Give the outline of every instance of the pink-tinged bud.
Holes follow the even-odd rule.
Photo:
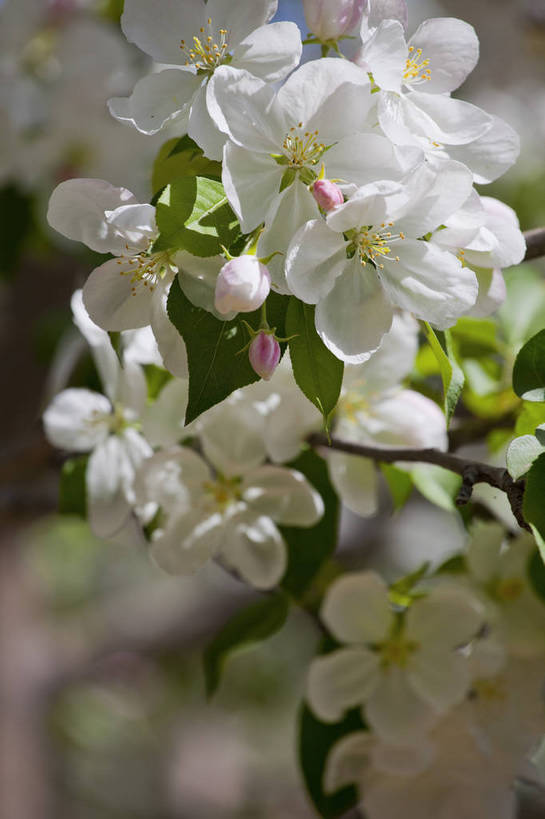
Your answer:
[[[321,41],[335,40],[351,31],[360,23],[363,12],[366,7],[366,0],[303,0],[305,18],[310,31]]]
[[[215,292],[215,307],[219,314],[225,315],[234,312],[252,312],[260,307],[268,296],[270,289],[270,275],[266,266],[260,262],[256,256],[250,255],[244,255],[232,259],[223,266],[218,275]]]
[[[344,198],[342,192],[336,183],[325,179],[323,180],[317,180],[312,187],[312,192],[315,199],[320,208],[326,212],[329,212],[339,205],[344,204]]]
[[[249,348],[249,357],[250,363],[255,372],[264,380],[270,380],[275,370],[279,363],[281,356],[280,345],[274,336],[270,333],[260,332],[252,341]]]

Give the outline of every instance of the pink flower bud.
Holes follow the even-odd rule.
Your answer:
[[[356,27],[360,21],[364,10],[367,4],[366,0],[303,0],[304,11],[307,24],[311,32],[321,41],[336,40]]]
[[[251,312],[259,308],[268,296],[270,289],[270,275],[268,269],[254,255],[244,255],[230,260],[221,268],[217,279],[215,293],[215,307],[219,314],[225,315],[231,312]]]
[[[312,187],[312,192],[315,199],[318,204],[325,212],[329,212],[339,205],[344,204],[344,197],[339,187],[333,182],[325,179],[323,180],[317,180]]]
[[[274,336],[270,333],[260,332],[252,341],[249,348],[249,357],[250,363],[255,372],[264,380],[270,380],[275,370],[279,363],[281,355],[280,345]]]

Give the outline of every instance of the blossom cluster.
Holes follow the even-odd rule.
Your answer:
[[[322,495],[298,466],[310,435],[330,426],[346,442],[384,448],[448,449],[446,418],[434,400],[406,386],[418,349],[419,319],[441,332],[462,318],[490,316],[506,297],[502,269],[522,261],[526,247],[514,211],[475,188],[499,178],[518,158],[518,136],[505,122],[452,95],[476,65],[480,46],[472,26],[454,18],[427,19],[407,40],[408,15],[404,0],[304,1],[311,39],[321,44],[324,57],[300,65],[303,45],[297,25],[273,21],[277,0],[126,0],[121,25],[126,37],[159,65],[137,82],[131,96],[110,99],[111,115],[143,134],[176,133],[170,155],[190,155],[183,177],[171,176],[149,203],[101,179],[69,179],[56,187],[49,202],[48,223],[64,236],[109,257],[93,271],[72,302],[74,320],[90,347],[105,393],[70,387],[55,397],[43,416],[48,440],[68,452],[89,454],[85,464],[87,512],[92,530],[103,539],[129,537],[147,546],[155,563],[170,573],[192,573],[212,560],[259,590],[281,585],[291,560],[287,533],[292,527],[314,530],[328,512]],[[534,726],[516,740],[495,737],[486,710],[503,684],[511,697],[513,656],[528,664],[527,684],[534,684],[534,659],[543,655],[545,610],[527,583],[526,566],[532,542],[527,534],[511,540],[498,523],[474,529],[459,571],[417,576],[390,586],[373,571],[342,575],[326,589],[318,615],[333,647],[311,662],[306,699],[317,720],[338,723],[352,709],[361,709],[362,730],[345,735],[329,753],[323,786],[332,792],[349,783],[360,783],[369,818],[408,815],[402,800],[414,784],[417,816],[427,816],[454,755],[457,776],[476,805],[489,782],[472,775],[493,743],[502,743],[509,777],[534,738],[537,690],[526,697]],[[347,507],[360,516],[374,515],[379,505],[379,476],[372,460],[338,451],[323,452],[330,484]],[[341,55],[342,40],[348,36],[359,39],[354,61]],[[333,407],[325,405],[328,373],[338,386]],[[215,361],[234,339],[238,347],[226,364]]]

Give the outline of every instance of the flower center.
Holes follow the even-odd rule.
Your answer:
[[[403,636],[396,636],[383,643],[379,647],[379,651],[381,666],[386,669],[394,665],[403,668],[407,666],[410,657],[418,648],[418,642],[406,640]]]
[[[389,256],[392,250],[391,245],[396,241],[406,239],[405,235],[402,231],[395,235],[389,228],[393,227],[393,222],[386,223],[382,223],[380,227],[376,228],[372,226],[361,228],[356,239],[356,245],[360,256],[361,264],[364,265],[369,261],[380,269],[384,269],[384,265],[381,261],[382,258]],[[399,256],[395,256],[390,259],[399,262]]]
[[[517,599],[522,593],[524,589],[524,581],[520,578],[515,577],[513,578],[507,578],[498,582],[495,591],[495,596],[501,601],[508,602]]]
[[[339,406],[340,414],[344,417],[353,422],[357,422],[358,414],[363,413],[367,413],[369,409],[369,402],[367,398],[364,398],[354,391],[350,391],[346,395],[341,397]]]
[[[406,83],[419,84],[431,80],[431,71],[429,67],[430,61],[429,59],[422,60],[422,48],[415,49],[414,46],[409,46],[409,55],[406,61],[406,67],[403,75],[403,79]]]
[[[227,478],[220,476],[213,481],[207,481],[202,485],[205,491],[212,499],[222,513],[231,505],[241,499],[240,486],[240,478],[236,477],[232,478]]]
[[[212,26],[212,20],[209,16],[207,23],[207,28],[201,26],[199,36],[195,35],[192,40],[192,45],[187,45],[185,40],[181,40],[180,45],[181,50],[186,56],[186,66],[192,65],[199,71],[204,71],[212,74],[216,68],[225,61],[228,54],[229,45],[228,40],[228,30],[219,28],[216,35]]]
[[[500,678],[489,678],[485,679],[478,679],[473,682],[470,694],[470,698],[478,699],[490,702],[505,700],[506,696],[505,686],[503,682]]]
[[[117,260],[117,264],[121,266],[120,275],[130,277],[132,295],[135,296],[139,287],[143,286],[153,292],[158,283],[168,274],[177,272],[177,267],[172,262],[168,252],[150,253],[149,251],[154,241],[150,238],[147,250],[139,252],[132,252],[129,244],[124,245],[128,253]]]
[[[300,169],[306,166],[318,164],[326,148],[326,146],[318,141],[318,131],[311,132],[309,131],[302,132],[303,124],[300,122],[297,127],[293,126],[285,137],[282,147],[289,161],[289,166],[293,168]]]

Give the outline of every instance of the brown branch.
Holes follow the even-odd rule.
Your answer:
[[[486,483],[506,493],[516,520],[522,528],[530,530],[522,512],[522,502],[525,484],[523,480],[514,481],[506,469],[470,460],[450,453],[432,449],[387,449],[362,445],[333,438],[330,443],[324,434],[313,434],[306,439],[312,447],[324,447],[362,457],[366,457],[380,463],[394,463],[398,462],[427,463],[441,467],[460,475],[462,479],[462,484],[455,503],[460,506],[468,503],[471,498],[474,484]]]
[[[527,248],[526,254],[524,260],[526,261],[545,256],[545,227],[529,230],[524,232],[524,236]]]

